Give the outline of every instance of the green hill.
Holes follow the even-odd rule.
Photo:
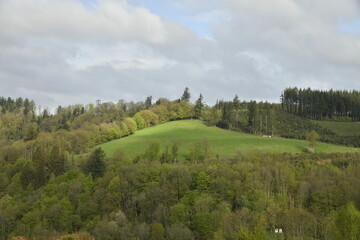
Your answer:
[[[279,153],[285,152],[294,153],[301,153],[308,144],[306,141],[300,140],[280,138],[276,137],[270,138],[248,134],[233,132],[214,127],[209,127],[205,125],[200,121],[196,120],[183,120],[179,121],[168,122],[154,127],[148,128],[138,131],[133,135],[99,145],[105,151],[107,156],[111,156],[119,149],[123,150],[126,155],[130,157],[134,157],[144,152],[147,147],[152,141],[157,140],[161,142],[162,149],[169,141],[176,140],[180,142],[180,155],[184,159],[195,143],[208,139],[212,152],[216,154],[232,154],[239,150],[244,152],[255,151],[259,151]],[[335,152],[351,152],[360,151],[360,149],[333,145],[320,142],[316,148],[316,152],[322,152],[326,153]]]

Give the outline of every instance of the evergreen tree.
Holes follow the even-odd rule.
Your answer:
[[[230,130],[231,128],[231,109],[229,105],[230,104],[224,104],[222,109],[221,122],[221,126]]]
[[[104,163],[105,157],[105,152],[100,148],[96,148],[91,154],[84,168],[84,172],[88,174],[91,174],[93,178],[102,177],[105,171],[105,161]]]
[[[257,106],[256,101],[251,101],[248,106],[248,127],[251,133],[256,133],[256,124],[258,116],[257,111]]]
[[[48,180],[49,175],[48,172],[46,158],[47,158],[47,154],[44,147],[42,146],[38,146],[32,156],[35,173],[34,182],[34,186],[37,188],[42,186],[45,185]]]
[[[233,103],[235,111],[235,122],[237,122],[238,118],[238,111],[240,108],[240,101],[237,95],[236,94],[233,100]]]
[[[53,148],[50,153],[48,164],[48,168],[50,172],[52,172],[57,176],[63,174],[66,170],[66,157],[64,153],[61,150],[59,146],[59,144],[55,144]]]
[[[190,88],[186,87],[183,94],[181,98],[181,101],[189,101],[191,96],[190,97],[189,89]]]
[[[201,93],[195,104],[195,109],[194,107],[195,114],[195,118],[200,119],[202,116],[202,112],[204,107],[203,98],[202,94]]]
[[[148,96],[146,99],[145,104],[145,108],[147,109],[151,107],[152,105],[152,96]]]

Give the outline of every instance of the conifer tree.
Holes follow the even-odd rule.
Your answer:
[[[190,88],[186,87],[183,94],[181,98],[181,101],[189,101],[191,96],[189,90],[189,89]]]
[[[202,116],[202,112],[204,107],[203,98],[202,94],[201,93],[195,104],[195,109],[194,107],[195,114],[195,118],[200,119]]]
[[[84,168],[84,172],[88,174],[91,174],[93,178],[102,177],[105,171],[105,161],[104,163],[105,157],[105,152],[100,148],[96,148],[91,154],[88,161],[85,166]]]

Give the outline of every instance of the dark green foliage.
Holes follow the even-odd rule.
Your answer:
[[[147,109],[151,107],[152,105],[152,96],[148,96],[145,101],[145,108]]]
[[[91,174],[92,177],[95,178],[101,177],[104,174],[106,165],[105,164],[105,155],[104,151],[100,148],[96,148],[91,154],[89,158],[84,167],[84,172],[87,174]]]
[[[202,113],[204,109],[203,97],[201,93],[195,104],[194,111],[195,112],[194,116],[195,118],[200,119],[202,117]]]
[[[61,150],[59,145],[57,144],[53,146],[53,148],[50,153],[48,163],[48,167],[49,171],[53,173],[57,176],[63,174],[66,170],[66,161],[67,161],[65,153],[62,151]]]
[[[189,90],[189,89],[190,88],[186,87],[181,98],[179,99],[182,101],[189,101],[191,96]]]
[[[255,133],[256,134],[257,125],[258,115],[257,105],[255,101],[251,101],[248,106],[248,127],[251,133]]]
[[[360,103],[359,99],[360,95],[360,91],[336,91],[332,90],[326,91],[307,89],[300,89],[296,88],[286,88],[281,95],[281,103],[283,107],[287,112],[307,118],[319,120],[327,119],[338,120],[360,121]]]

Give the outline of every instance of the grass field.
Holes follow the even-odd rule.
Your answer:
[[[108,156],[112,156],[117,150],[122,149],[128,157],[134,157],[144,152],[151,141],[160,140],[162,147],[168,142],[172,140],[176,140],[180,141],[180,155],[182,159],[189,153],[189,149],[194,146],[194,143],[201,141],[205,138],[208,139],[213,153],[218,154],[232,154],[239,150],[245,152],[253,151],[274,152],[280,152],[298,153],[303,151],[308,144],[306,141],[291,139],[287,139],[275,137],[271,138],[264,138],[260,136],[248,134],[232,132],[214,127],[209,127],[205,125],[200,121],[196,120],[184,120],[165,123],[154,127],[148,128],[138,131],[133,135],[106,143],[99,145],[105,152]],[[360,149],[345,147],[322,143],[319,143],[314,152],[351,152],[360,151]]]
[[[312,120],[313,123],[320,125],[323,127],[330,129],[339,135],[344,136],[360,135],[360,123],[358,122],[344,122],[324,121],[318,121]]]

